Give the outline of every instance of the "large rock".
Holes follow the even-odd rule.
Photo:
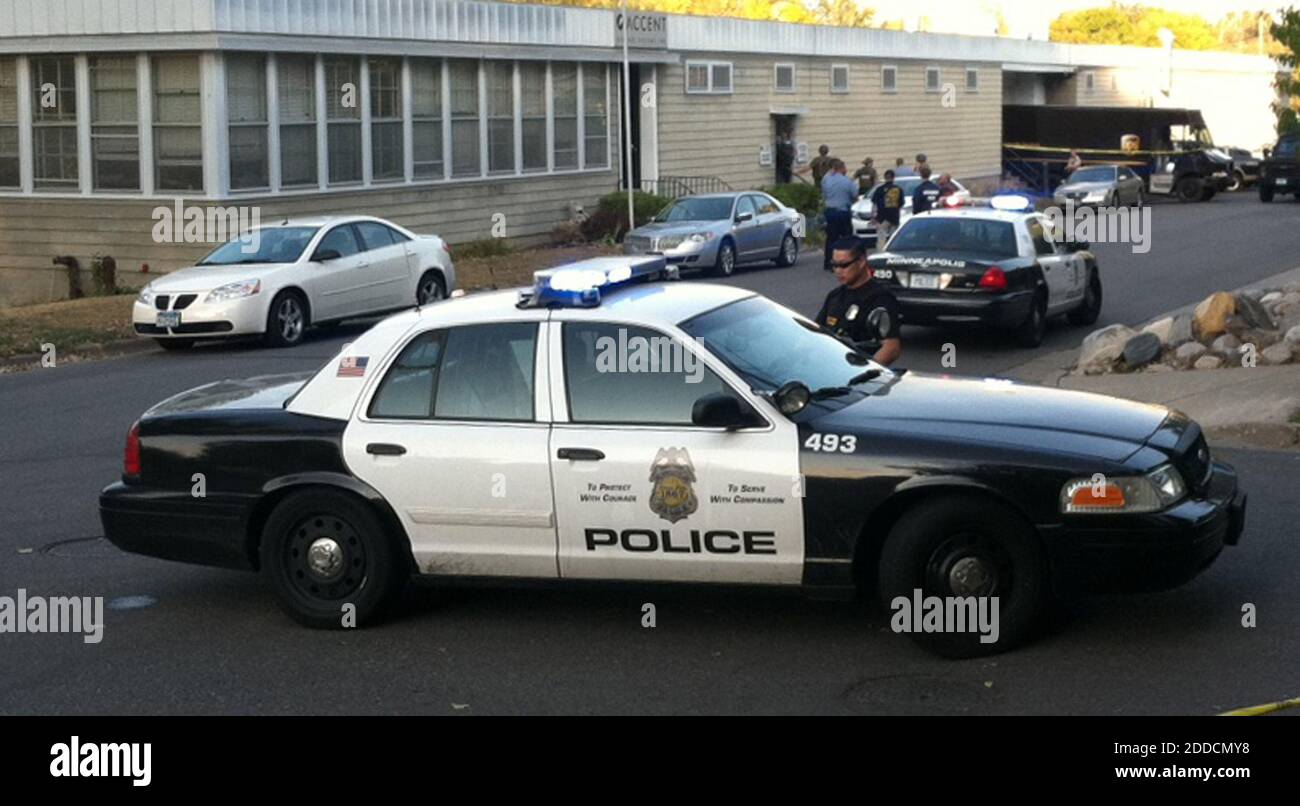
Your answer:
[[[1160,340],[1154,333],[1142,332],[1130,338],[1124,345],[1122,355],[1125,364],[1130,368],[1138,368],[1150,363],[1160,356],[1162,346]]]
[[[1287,330],[1282,341],[1293,349],[1300,348],[1300,325],[1296,325]]]
[[[1175,359],[1179,365],[1186,366],[1191,366],[1197,360],[1206,354],[1207,348],[1198,342],[1190,341],[1181,345],[1175,350],[1174,355]]]
[[[1226,333],[1215,338],[1209,348],[1211,353],[1221,356],[1228,360],[1235,358],[1242,343],[1237,337],[1230,333]]]
[[[1268,365],[1279,365],[1288,363],[1292,357],[1292,348],[1284,342],[1273,345],[1263,350],[1260,354],[1260,359],[1263,364]]]
[[[1144,327],[1142,332],[1156,335],[1162,346],[1172,348],[1193,339],[1192,324],[1192,318],[1190,314],[1181,314],[1171,317],[1166,317],[1151,323]]]
[[[1215,292],[1198,304],[1195,309],[1193,315],[1196,335],[1203,341],[1211,339],[1225,332],[1227,318],[1236,312],[1235,301],[1232,295],[1225,292]]]
[[[1136,334],[1134,330],[1121,324],[1114,324],[1090,333],[1081,344],[1078,369],[1085,372],[1102,370],[1107,368],[1122,356],[1126,343]]]
[[[1204,355],[1194,361],[1193,368],[1196,370],[1206,370],[1219,368],[1223,365],[1223,361],[1220,357],[1212,355]]]
[[[1260,302],[1266,306],[1270,305],[1274,302],[1281,299],[1283,295],[1283,293],[1279,291],[1271,291],[1260,298]]]
[[[1238,294],[1235,299],[1235,313],[1243,318],[1251,328],[1262,330],[1271,330],[1277,327],[1265,307],[1258,299],[1247,294]]]

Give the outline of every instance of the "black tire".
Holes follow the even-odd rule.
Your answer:
[[[1206,202],[1213,199],[1217,192],[1213,186],[1206,184],[1202,189],[1200,201]]]
[[[1185,177],[1177,181],[1174,189],[1174,193],[1180,202],[1191,202],[1201,200],[1203,189],[1203,183],[1201,179],[1197,177]]]
[[[260,548],[261,569],[270,582],[282,609],[298,622],[316,629],[337,629],[368,624],[379,618],[400,592],[410,573],[408,557],[397,549],[396,536],[389,534],[372,509],[364,502],[349,495],[319,489],[293,493],[278,504],[264,525]],[[345,624],[345,604],[354,606],[355,621]]]
[[[416,306],[422,306],[440,301],[447,298],[446,284],[442,274],[437,271],[431,270],[424,273],[417,284],[416,295]]]
[[[1050,606],[1047,569],[1040,540],[1032,526],[1013,510],[983,495],[955,493],[922,504],[904,513],[891,530],[882,549],[878,566],[878,593],[887,610],[898,596],[911,601],[917,588],[924,596],[985,596],[998,598],[997,641],[982,644],[979,632],[914,632],[909,635],[919,644],[934,653],[951,658],[980,657],[1007,651],[1033,635]]]
[[[797,261],[799,252],[799,246],[798,239],[794,237],[793,233],[787,232],[783,238],[778,256],[775,260],[775,265],[782,268],[786,268],[792,266]]]
[[[1137,209],[1141,209],[1145,203],[1145,195],[1143,189],[1139,187],[1135,199],[1134,205]]]
[[[712,270],[715,276],[724,277],[730,276],[734,273],[736,266],[736,257],[735,248],[733,243],[729,238],[723,240],[719,247],[718,255]]]
[[[1092,325],[1097,321],[1102,307],[1102,296],[1103,292],[1099,274],[1094,267],[1089,273],[1089,278],[1084,300],[1081,306],[1069,312],[1068,318],[1071,323],[1078,326]]]
[[[1271,203],[1274,199],[1274,190],[1272,186],[1265,182],[1260,184],[1259,189],[1259,197],[1261,202],[1266,203]]]
[[[160,338],[155,340],[159,346],[168,351],[183,351],[188,350],[193,347],[195,340],[193,339]]]
[[[1041,345],[1045,335],[1047,323],[1047,302],[1045,294],[1040,291],[1035,296],[1029,312],[1022,324],[1018,326],[1014,332],[1016,342],[1022,347],[1035,348]]]
[[[1234,171],[1231,180],[1226,188],[1227,191],[1234,192],[1244,189],[1246,185],[1246,180],[1244,174],[1240,171]]]
[[[308,307],[305,297],[298,291],[286,290],[276,295],[269,308],[266,327],[263,340],[268,347],[289,347],[300,344],[310,323]]]

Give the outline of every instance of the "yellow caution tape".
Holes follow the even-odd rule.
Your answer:
[[[1039,151],[1063,153],[1077,152],[1081,155],[1088,154],[1111,154],[1118,153],[1143,156],[1167,156],[1188,153],[1184,151],[1164,150],[1126,150],[1122,148],[1100,149],[1057,147],[1025,143],[1004,143],[1003,147],[1017,149],[1030,149]]]
[[[1219,716],[1258,716],[1289,708],[1300,707],[1300,696],[1276,702],[1245,707],[1224,712]]]

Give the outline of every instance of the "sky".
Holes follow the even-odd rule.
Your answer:
[[[903,19],[908,29],[914,29],[916,17],[927,16],[930,22],[929,30],[973,34],[994,34],[995,10],[1001,6],[1012,36],[1046,39],[1050,22],[1065,11],[1109,5],[1108,0],[870,0],[866,3],[877,10],[876,19],[881,21]],[[1287,4],[1281,0],[1155,0],[1150,0],[1143,4],[1184,12],[1201,14],[1213,23],[1229,12],[1270,8]]]

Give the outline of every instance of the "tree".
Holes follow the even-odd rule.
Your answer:
[[[1192,50],[1206,50],[1216,48],[1218,37],[1213,27],[1202,16],[1137,5],[1124,5],[1116,3],[1107,7],[1087,9],[1062,14],[1050,24],[1050,37],[1052,41],[1071,43],[1125,45],[1156,47],[1161,45],[1158,33],[1162,28],[1167,28],[1175,34],[1175,47]]]
[[[1293,6],[1278,12],[1278,20],[1271,25],[1271,33],[1280,45],[1281,51],[1276,57],[1283,69],[1274,83],[1280,97],[1272,106],[1277,118],[1277,133],[1282,134],[1300,130],[1300,122],[1297,117],[1300,112],[1300,11]]]

